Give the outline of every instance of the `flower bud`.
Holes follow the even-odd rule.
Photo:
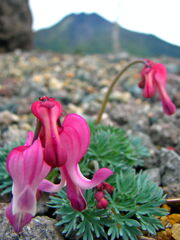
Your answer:
[[[96,188],[99,192],[100,191],[104,190],[104,183],[100,183],[100,184],[96,186]]]
[[[104,185],[104,189],[110,194],[112,194],[114,190],[114,187],[108,183],[106,182],[104,182],[103,185]]]
[[[106,209],[108,205],[108,201],[104,198],[100,198],[102,199],[97,203],[97,208],[100,209]]]
[[[95,194],[95,198],[98,202],[99,201],[104,197],[104,193],[101,191],[97,191]]]

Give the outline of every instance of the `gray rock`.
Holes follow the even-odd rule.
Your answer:
[[[1,28],[0,35],[0,51],[6,52],[7,51],[11,51],[18,48],[21,49],[30,49],[32,45],[32,18],[30,10],[28,4],[28,0],[8,0],[4,1],[0,1],[0,8],[1,12],[0,17],[0,24]]]
[[[32,220],[28,225],[24,227],[22,232],[18,235],[14,232],[5,215],[5,209],[7,205],[8,204],[2,203],[0,203],[0,240],[41,240],[39,239],[46,240],[63,240],[63,237],[60,235],[55,226],[56,220],[43,216],[38,216],[32,219]]]
[[[25,98],[28,96],[32,99],[38,99],[38,97],[47,95],[47,91],[45,87],[43,85],[39,84],[39,85],[34,82],[29,82],[28,84],[23,86],[20,91],[20,97]]]
[[[147,173],[152,181],[156,182],[159,186],[161,183],[160,168],[150,168],[152,169],[145,170],[144,173]]]
[[[13,123],[17,123],[19,121],[19,117],[16,115],[6,110],[2,112],[0,112],[0,125],[8,125]]]
[[[176,152],[165,149],[162,149],[160,150],[159,159],[161,163],[161,168],[160,166],[161,172],[161,177],[162,185],[164,186],[168,186],[166,185],[178,183],[180,182],[180,157]]]
[[[146,108],[142,109],[142,106],[139,105],[134,102],[129,102],[129,104],[117,104],[113,106],[112,104],[111,109],[107,110],[108,114],[109,114],[111,119],[120,126],[127,127],[128,130],[129,128],[135,131],[143,131],[147,130],[149,124],[147,115],[146,114],[148,111],[149,106],[146,110]]]
[[[180,130],[178,126],[176,126],[172,121],[168,123],[161,122],[157,124],[152,125],[152,126],[150,129],[150,133],[153,143],[162,146],[176,146],[180,141]]]
[[[130,133],[129,134],[130,139],[132,135],[133,137],[138,138],[139,138],[143,146],[143,147],[147,148],[149,156],[144,159],[144,167],[149,169],[150,168],[159,167],[159,161],[157,157],[157,149],[152,143],[151,139],[148,135],[141,132],[135,132],[137,131]]]
[[[27,133],[27,131],[26,130],[18,129],[20,128],[16,125],[11,125],[8,129],[8,130],[3,132],[1,137],[3,138],[0,140],[1,143],[1,141],[5,144],[2,145],[14,145],[12,144],[17,143],[24,139],[26,139]]]

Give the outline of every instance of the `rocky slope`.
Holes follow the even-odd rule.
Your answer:
[[[60,55],[48,52],[28,52],[24,53],[17,51],[9,54],[0,55],[0,126],[1,130],[0,135],[0,145],[10,144],[13,142],[25,137],[28,130],[32,130],[34,125],[34,118],[30,110],[32,102],[36,101],[39,97],[45,95],[57,98],[63,105],[64,113],[77,113],[82,115],[89,119],[95,119],[100,108],[100,104],[106,91],[111,81],[114,77],[133,57],[127,55],[95,55],[91,56],[69,55]],[[158,175],[161,171],[161,178],[160,183],[166,185],[180,181],[180,177],[178,172],[180,169],[179,159],[180,147],[180,124],[179,120],[180,116],[180,59],[163,58],[161,59],[154,59],[165,64],[169,71],[169,77],[167,87],[169,94],[177,106],[177,113],[172,116],[167,116],[163,114],[161,104],[157,96],[151,100],[144,99],[140,89],[136,86],[140,79],[139,72],[142,66],[138,65],[128,70],[123,76],[115,88],[103,118],[103,123],[116,125],[125,129],[127,134],[140,137],[150,150],[151,156],[145,163],[145,168],[149,169],[154,168],[158,168]],[[170,158],[175,159],[172,163],[173,167],[168,162]],[[166,178],[166,172],[169,173]]]
[[[18,141],[26,136],[26,132],[34,129],[35,120],[31,112],[31,103],[35,101],[41,96],[45,95],[57,98],[63,104],[64,114],[69,113],[77,113],[82,115],[87,119],[95,119],[100,108],[100,104],[107,89],[111,81],[118,72],[130,61],[134,59],[126,54],[114,55],[93,55],[89,56],[71,55],[61,55],[48,52],[38,52],[36,51],[23,53],[18,50],[12,53],[0,55],[0,147]],[[104,123],[118,126],[126,130],[127,134],[134,137],[139,137],[144,145],[150,150],[150,155],[145,162],[144,169],[150,174],[151,178],[163,187],[168,197],[180,197],[180,124],[179,120],[180,116],[180,59],[165,58],[155,59],[165,64],[169,71],[169,76],[167,88],[170,95],[177,106],[177,113],[172,116],[165,116],[162,111],[161,105],[159,99],[155,98],[150,101],[143,99],[141,92],[137,85],[140,78],[139,71],[142,66],[138,65],[128,70],[123,76],[115,88],[103,118]],[[63,239],[55,229],[53,220],[43,216],[37,216],[33,220],[25,229],[23,233],[19,235],[18,239],[24,239],[30,236],[34,239],[39,239],[40,234],[45,239]],[[7,239],[16,239],[16,236],[4,216],[5,203],[0,203],[0,215],[2,216],[0,238]],[[5,200],[1,197],[2,202]]]

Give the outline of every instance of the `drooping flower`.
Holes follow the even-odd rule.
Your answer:
[[[62,110],[61,104],[56,101],[53,98],[43,97],[32,105],[32,111],[39,121],[38,126],[38,131],[34,134],[30,132],[24,146],[20,146],[13,149],[8,156],[6,167],[13,180],[13,187],[12,191],[13,197],[11,202],[6,210],[6,215],[12,225],[17,233],[21,231],[24,226],[29,223],[36,212],[36,196],[38,191],[57,192],[66,184],[67,194],[73,208],[81,211],[86,208],[86,201],[83,195],[85,190],[92,188],[101,183],[112,174],[112,170],[105,168],[99,169],[94,175],[92,180],[85,178],[80,171],[78,163],[83,157],[87,150],[90,140],[90,130],[85,120],[77,114],[70,114],[66,116],[62,125],[60,122],[59,117],[61,116]],[[52,167],[58,167],[60,168],[61,176],[61,180],[60,184],[55,184],[45,179]]]
[[[163,110],[167,115],[171,115],[175,113],[176,111],[176,107],[168,95],[167,91],[166,91],[167,71],[164,65],[160,63],[154,63],[153,61],[149,60],[147,60],[147,62],[141,72],[141,80],[139,83],[139,87],[143,89],[143,96],[146,98],[150,98],[154,96],[156,92],[156,90],[158,91],[162,102]]]
[[[47,180],[43,180],[39,187],[39,189],[43,191],[52,192],[58,188],[59,190],[66,182],[66,187],[67,195],[70,201],[73,208],[79,211],[85,210],[86,206],[86,201],[83,195],[85,190],[92,188],[100,184],[112,174],[111,170],[107,168],[101,168],[96,172],[91,180],[84,177],[80,170],[79,166],[79,162],[85,154],[88,148],[90,140],[90,131],[88,125],[84,119],[80,116],[76,114],[70,114],[66,116],[64,121],[60,129],[60,133],[59,135],[60,141],[62,148],[65,152],[64,156],[67,156],[66,162],[60,167],[61,177],[61,183],[58,185],[51,183]]]
[[[38,187],[41,181],[46,177],[49,172],[51,168],[43,159],[43,149],[40,140],[38,139],[32,144],[33,137],[33,133],[29,131],[28,137],[24,146],[20,146],[15,148],[10,152],[8,156],[6,165],[7,169],[13,180],[13,186],[12,191],[13,197],[11,202],[6,210],[6,215],[10,223],[13,227],[16,233],[20,232],[25,225],[30,222],[32,218],[36,212],[36,195]]]
[[[55,167],[59,167],[61,174],[61,183],[58,185],[52,183],[47,180],[43,180],[38,188],[43,191],[52,192],[62,187],[66,184],[67,193],[68,197],[71,202],[72,207],[80,211],[86,208],[86,202],[83,195],[85,189],[89,189],[94,187],[102,182],[112,174],[112,170],[105,168],[99,169],[93,176],[92,180],[85,178],[81,172],[78,164],[85,154],[88,148],[90,141],[90,131],[88,125],[84,119],[80,116],[76,114],[70,114],[66,116],[62,124],[59,121],[59,117],[61,116],[62,110],[61,104],[52,98],[47,97],[43,97],[32,105],[32,110],[33,114],[37,117],[40,122],[42,126],[40,130],[40,138],[42,142],[44,149],[44,154],[45,160],[50,166]]]
[[[37,118],[39,122],[42,126],[40,130],[40,136],[42,144],[44,148],[44,159],[50,166],[54,167],[58,167],[62,166],[65,162],[67,158],[64,154],[65,152],[61,143],[62,142],[59,136],[59,134],[61,130],[59,124],[59,119],[62,113],[62,105],[53,98],[51,98],[44,96],[45,97],[41,97],[39,101],[34,102],[32,105],[32,112]]]

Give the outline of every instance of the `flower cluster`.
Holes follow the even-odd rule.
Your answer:
[[[114,187],[108,183],[104,182],[102,183],[97,186],[96,185],[96,190],[97,190],[95,194],[95,198],[97,202],[97,208],[102,209],[106,209],[108,205],[108,201],[105,196],[105,194],[106,190],[109,194],[112,194],[114,190]]]
[[[84,197],[84,191],[94,187],[101,183],[111,175],[112,175],[112,171],[107,168],[102,168],[97,171],[91,180],[84,177],[79,168],[79,162],[87,151],[90,140],[90,131],[87,123],[82,117],[76,114],[71,114],[67,115],[62,124],[60,118],[62,115],[62,105],[53,98],[51,98],[44,96],[32,104],[32,113],[37,117],[37,128],[35,133],[29,131],[27,139],[24,145],[15,148],[9,153],[6,165],[7,169],[13,180],[13,187],[12,191],[13,197],[11,202],[6,210],[6,215],[16,232],[20,232],[25,225],[30,222],[36,211],[36,196],[39,190],[47,192],[56,192],[66,185],[67,195],[73,208],[79,211],[86,209],[86,201]],[[58,167],[61,174],[61,181],[59,184],[55,184],[45,179],[51,169],[57,167]]]

